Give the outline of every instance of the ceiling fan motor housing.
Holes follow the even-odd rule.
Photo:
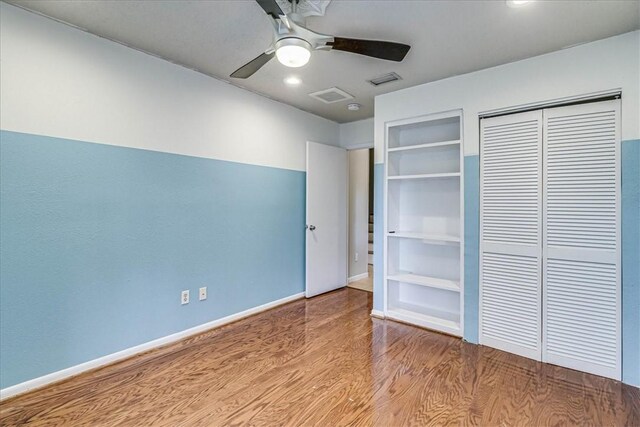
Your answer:
[[[297,46],[302,47],[308,50],[313,49],[310,43],[303,39],[298,37],[285,37],[280,39],[276,42],[274,46],[276,51],[280,48],[286,46]]]

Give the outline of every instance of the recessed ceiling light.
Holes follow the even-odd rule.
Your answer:
[[[295,76],[289,76],[284,79],[283,78],[284,83],[290,86],[297,86],[301,84],[302,83],[301,79]]]
[[[527,4],[531,2],[533,0],[506,0],[506,2],[507,6],[512,7],[519,7]]]
[[[358,111],[361,107],[361,105],[357,103],[351,103],[346,107],[351,111]]]

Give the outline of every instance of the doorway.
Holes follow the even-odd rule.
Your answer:
[[[348,287],[373,293],[373,278],[374,230],[373,191],[373,148],[365,148],[348,151],[349,180],[349,230],[348,259]]]

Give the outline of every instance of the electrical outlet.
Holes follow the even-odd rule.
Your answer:
[[[181,304],[184,305],[189,303],[189,290],[183,290],[181,294]]]
[[[358,262],[359,256],[358,252],[355,252],[354,259],[355,262]]]
[[[207,299],[207,287],[203,287],[199,288],[199,300],[202,301]]]

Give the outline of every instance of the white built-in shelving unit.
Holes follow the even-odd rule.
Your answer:
[[[461,110],[386,123],[385,133],[385,233],[384,252],[385,264],[384,311],[385,317],[462,337],[463,303],[463,190],[463,155]]]

